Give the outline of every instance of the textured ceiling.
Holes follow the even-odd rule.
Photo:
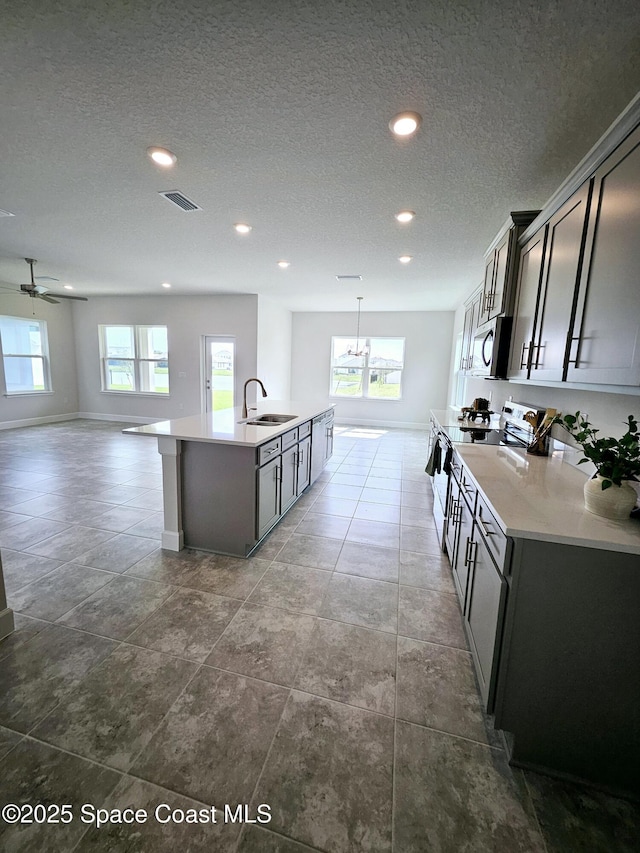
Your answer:
[[[77,294],[261,293],[297,310],[343,310],[355,306],[355,295],[365,295],[364,310],[451,309],[482,276],[482,254],[512,209],[539,208],[640,89],[640,4],[635,0],[543,0],[517,3],[482,0],[187,0],[69,1],[2,2],[0,37],[0,207],[16,215],[0,219],[0,280],[14,284],[27,280],[26,255],[40,260],[35,273],[73,285]],[[388,120],[401,109],[416,109],[425,119],[417,137],[401,144],[388,132]],[[167,146],[178,155],[178,164],[169,172],[151,164],[144,151],[152,144]],[[157,194],[177,188],[203,208],[184,214]],[[415,222],[400,226],[393,215],[403,207],[417,211]],[[231,230],[235,221],[251,222],[253,233],[242,239]],[[362,283],[338,284],[335,274],[363,274]],[[405,252],[415,257],[406,268],[396,258]],[[275,265],[283,257],[292,263],[286,272]],[[172,291],[161,290],[161,281],[172,282]]]

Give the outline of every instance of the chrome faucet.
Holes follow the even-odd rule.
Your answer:
[[[243,399],[242,418],[247,418],[248,414],[247,409],[247,386],[250,382],[255,381],[260,385],[262,392],[262,397],[267,397],[267,393],[265,388],[262,382],[257,378],[248,378],[244,384]]]

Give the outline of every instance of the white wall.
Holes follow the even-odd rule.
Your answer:
[[[52,386],[52,393],[42,393],[7,397],[0,393],[0,428],[18,426],[25,422],[36,422],[40,419],[49,420],[76,412],[78,405],[76,366],[71,304],[63,300],[55,306],[42,300],[29,298],[20,294],[3,293],[0,297],[0,314],[11,316],[37,319],[46,321],[49,346]]]
[[[292,312],[272,301],[260,296],[258,302],[257,376],[262,380],[270,398],[284,400],[292,398],[291,387]]]
[[[352,336],[356,326],[356,312],[297,312],[293,314],[292,359],[292,399],[337,402],[336,417],[343,421],[393,426],[427,427],[430,408],[441,408],[446,405],[449,376],[449,359],[452,343],[453,312],[363,312],[361,318],[361,334],[375,336],[406,337],[403,400],[348,400],[329,397],[331,336]]]
[[[234,336],[236,340],[236,404],[241,404],[242,386],[246,378],[257,375],[257,296],[252,294],[190,297],[167,295],[147,297],[93,297],[89,302],[73,304],[73,313],[78,371],[78,410],[84,414],[118,416],[123,418],[159,420],[195,414],[201,411],[202,388],[201,367],[201,342],[204,335]],[[99,324],[159,324],[168,326],[170,393],[168,397],[153,397],[101,391],[98,328]],[[254,384],[250,393],[256,393]]]

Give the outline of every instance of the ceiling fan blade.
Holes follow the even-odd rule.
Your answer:
[[[47,295],[39,294],[38,293],[37,298],[38,298],[52,304],[59,304],[57,299],[54,299]]]
[[[48,295],[56,297],[58,299],[66,299],[82,301],[87,301],[89,300],[85,297],[57,293],[53,293],[48,290]]]

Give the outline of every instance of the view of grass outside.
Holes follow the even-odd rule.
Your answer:
[[[121,391],[134,391],[134,377],[132,372],[123,367],[117,365],[113,366],[110,364],[108,368],[108,390]],[[156,393],[169,393],[168,372],[168,368],[155,366],[151,374],[152,390]]]
[[[212,373],[213,380],[211,384],[212,386],[212,410],[217,411],[233,407],[233,374],[232,370],[224,368],[213,368]],[[229,379],[220,381],[219,377],[229,377]],[[218,377],[217,381],[214,377]],[[223,387],[228,385],[230,387]]]

